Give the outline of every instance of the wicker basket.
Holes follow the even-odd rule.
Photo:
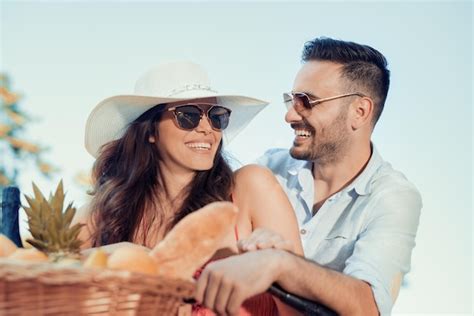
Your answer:
[[[0,259],[0,315],[126,315],[190,315],[191,306],[183,304],[183,299],[191,297],[194,290],[194,282],[150,276],[124,271],[120,271],[87,269],[79,267],[63,267],[48,263],[39,264],[19,262],[6,259]]]

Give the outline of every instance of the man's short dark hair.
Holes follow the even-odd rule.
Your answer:
[[[342,93],[357,92],[356,89],[363,90],[359,92],[370,94],[374,102],[374,106],[373,125],[377,122],[382,112],[389,88],[390,80],[390,72],[387,68],[387,60],[380,52],[369,46],[346,41],[332,39],[325,37],[320,37],[305,43],[302,55],[302,61],[306,62],[312,60],[329,61],[339,63],[343,65],[341,76],[348,81],[349,87],[355,91],[345,91]]]

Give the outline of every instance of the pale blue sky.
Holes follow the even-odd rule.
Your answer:
[[[93,161],[83,148],[83,133],[85,121],[90,110],[105,97],[132,92],[136,78],[151,66],[168,60],[187,59],[200,63],[209,71],[213,84],[220,92],[241,93],[269,100],[270,104],[228,148],[242,163],[251,162],[269,147],[290,145],[293,136],[291,130],[285,125],[281,93],[290,90],[294,76],[299,67],[301,49],[305,41],[321,35],[359,42],[373,46],[385,54],[392,72],[392,82],[386,107],[372,138],[383,157],[403,172],[421,191],[424,203],[417,242],[413,257],[413,269],[406,279],[409,286],[403,289],[394,310],[398,313],[470,313],[472,309],[472,225],[472,20],[473,10],[471,2],[305,2],[297,3],[275,2],[196,2],[182,3],[107,1],[1,1],[0,48],[0,71],[6,71],[12,78],[13,89],[25,95],[21,105],[29,113],[42,120],[28,128],[28,135],[52,147],[49,158],[60,166],[69,198],[81,204],[85,196],[71,181],[78,171],[89,169]],[[29,193],[31,180],[37,182],[44,191],[51,190],[58,179],[49,182],[27,169],[21,180],[22,190]]]

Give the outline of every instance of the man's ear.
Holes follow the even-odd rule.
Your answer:
[[[372,119],[374,110],[374,104],[372,99],[368,97],[358,97],[351,105],[352,111],[351,120],[352,130],[356,130],[368,124],[371,124]]]

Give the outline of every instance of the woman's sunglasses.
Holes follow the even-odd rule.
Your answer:
[[[205,114],[212,128],[219,131],[223,130],[228,127],[231,110],[227,108],[218,105],[212,104],[198,103],[200,104],[186,104],[168,108],[167,111],[172,111],[174,115],[178,127],[184,130],[193,130],[198,126],[204,114]]]

